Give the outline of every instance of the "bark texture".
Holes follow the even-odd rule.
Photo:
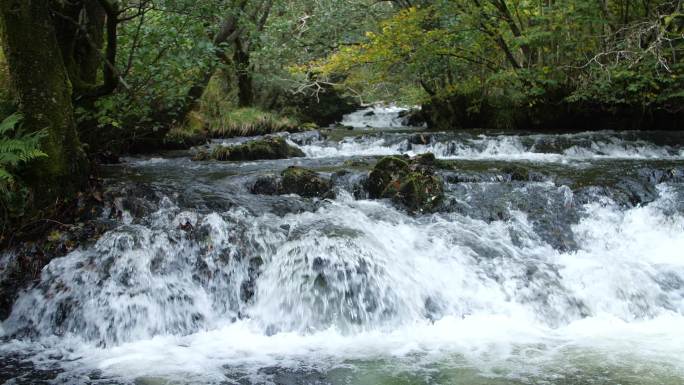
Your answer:
[[[45,130],[47,135],[42,144],[42,150],[48,154],[48,158],[34,162],[28,173],[26,180],[35,192],[36,203],[41,207],[54,203],[57,199],[74,194],[82,185],[87,174],[85,158],[77,134],[74,120],[72,100],[72,89],[56,36],[55,26],[50,15],[48,0],[0,0],[0,32],[9,67],[12,85],[18,100],[19,110],[24,116],[23,128],[31,132]]]

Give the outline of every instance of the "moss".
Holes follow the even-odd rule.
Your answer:
[[[434,211],[442,200],[443,196],[443,180],[434,174],[434,167],[435,159],[433,154],[425,154],[409,159],[391,156],[382,158],[371,172],[368,179],[367,186],[371,199],[387,198],[407,208],[412,212],[419,212]]]
[[[380,159],[370,174],[367,185],[370,197],[374,199],[385,197],[387,194],[387,188],[399,187],[391,182],[397,180],[405,176],[409,170],[409,166],[407,161],[399,157],[389,156]]]
[[[269,111],[264,111],[257,108],[236,108],[226,100],[211,107],[202,107],[198,110],[189,112],[184,125],[176,130],[186,132],[187,135],[203,135],[208,138],[228,138],[232,137],[265,135],[280,132],[296,132],[319,129],[315,123],[300,123],[297,119]]]
[[[247,142],[243,144],[232,146],[221,146],[216,148],[211,154],[210,158],[222,161],[239,161],[254,160],[277,159],[283,159],[295,157],[304,157],[305,155],[301,150],[296,147],[289,145],[282,137],[271,137],[263,139]]]
[[[201,131],[188,130],[178,127],[174,127],[166,134],[163,140],[162,147],[166,149],[184,149],[206,143],[207,139],[206,134]]]
[[[320,128],[316,123],[310,122],[305,123],[301,124],[299,128],[303,131],[305,131],[316,130]]]
[[[200,150],[196,152],[192,158],[193,161],[202,161],[211,160],[212,158],[212,153],[204,149],[200,149]]]
[[[405,205],[409,210],[414,212],[419,211],[434,211],[442,200],[443,196],[443,182],[439,177],[432,175],[428,175],[418,172],[411,172],[402,180],[399,189],[399,194],[394,194],[391,198]]]
[[[254,194],[263,195],[271,195],[296,194],[308,198],[318,197],[319,198],[335,198],[333,186],[331,181],[320,176],[314,171],[296,166],[292,166],[282,171],[280,179],[275,175],[269,174],[258,177],[254,183],[250,186],[250,192]]]
[[[0,102],[6,103],[12,99],[10,94],[11,90],[10,77],[9,70],[6,58],[5,59],[4,51],[0,48]],[[0,116],[0,119],[3,119],[10,114],[2,114],[6,116]]]
[[[259,176],[255,182],[251,185],[250,190],[251,194],[264,195],[274,195],[278,194],[281,189],[280,181],[278,177],[272,174],[267,175]]]
[[[300,131],[300,125],[298,121],[287,116],[283,116],[273,112],[265,111],[255,108],[235,108],[230,105],[224,104],[210,110],[202,110],[194,113],[199,116],[195,119],[202,122],[203,128],[212,137],[221,137],[252,136],[287,131]]]
[[[42,142],[41,150],[47,154],[48,158],[32,162],[25,178],[31,185],[38,206],[52,205],[57,199],[73,196],[87,181],[87,162],[76,132],[73,111],[71,86],[55,34],[55,30],[50,13],[49,0],[37,0],[35,1],[10,1],[0,2],[0,35],[11,76],[12,85],[19,103],[20,111],[24,116],[23,127],[28,133],[44,129],[47,135]]]
[[[523,167],[516,165],[512,165],[514,166],[509,166],[505,167],[502,171],[506,174],[510,175],[510,181],[530,181],[530,171]]]
[[[291,166],[282,172],[282,178],[281,187],[279,193],[284,194],[296,194],[305,197],[317,197],[334,198],[334,194],[331,182],[320,177],[318,174],[311,170],[295,166]]]

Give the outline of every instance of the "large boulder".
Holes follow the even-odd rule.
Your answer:
[[[421,109],[416,108],[412,108],[412,109],[401,111],[398,117],[402,119],[402,125],[410,127],[423,127],[426,123],[425,118]]]
[[[320,176],[314,171],[300,167],[292,166],[284,170],[279,178],[274,175],[259,176],[249,190],[254,194],[271,195],[296,194],[306,198],[334,198],[335,195],[331,181]]]
[[[322,178],[314,171],[299,167],[291,166],[282,172],[282,178],[280,192],[282,194],[296,194],[305,197],[315,197],[332,198],[334,195],[331,182]]]
[[[371,199],[389,199],[405,207],[412,212],[430,212],[435,210],[441,202],[444,195],[442,178],[434,174],[435,159],[433,154],[425,154],[413,158],[389,156],[380,159],[370,174],[367,183],[368,192]]]
[[[266,137],[266,138],[247,142],[242,144],[231,146],[220,146],[214,149],[208,158],[223,161],[247,161],[256,160],[283,159],[295,157],[304,157],[305,155],[300,149],[287,143],[285,139],[281,137]]]
[[[272,174],[267,175],[259,176],[249,189],[252,194],[263,195],[277,195],[279,191],[281,185],[281,181],[277,176]]]

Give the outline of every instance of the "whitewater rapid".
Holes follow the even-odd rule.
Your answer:
[[[321,139],[298,145],[308,157],[317,158],[362,156],[381,156],[405,154],[411,156],[432,152],[439,159],[470,160],[525,160],[539,162],[555,162],[580,161],[610,159],[684,159],[684,150],[681,146],[657,145],[641,140],[625,140],[615,133],[610,131],[590,132],[557,135],[566,139],[560,146],[552,148],[543,147],[550,134],[531,134],[522,136],[513,134],[502,135],[461,133],[457,134],[437,133],[426,134],[385,132],[381,134],[369,134],[337,140]],[[411,143],[414,138],[422,136],[427,143]]]
[[[289,142],[305,150],[306,158],[238,163],[192,162],[188,156],[136,158],[110,168],[107,181],[118,194],[101,219],[112,222],[110,212],[118,213],[111,229],[95,241],[52,261],[42,270],[40,281],[20,294],[9,317],[0,324],[0,377],[10,384],[37,383],[42,374],[52,378],[44,383],[97,384],[364,384],[395,383],[448,384],[679,384],[684,382],[684,153],[676,135],[606,132],[558,134],[520,133],[439,133],[393,128],[386,130],[322,132],[286,135]],[[438,171],[445,181],[444,205],[434,214],[412,215],[385,200],[368,200],[362,184],[377,155],[410,155],[432,151],[441,159],[465,160],[455,169]],[[306,199],[295,195],[273,196],[251,194],[250,188],[257,178],[278,173],[291,164],[315,169],[335,186],[336,199]],[[2,377],[17,370],[14,361],[27,364],[26,374]],[[10,252],[0,259],[0,268],[12,259]],[[508,167],[531,169],[529,176]]]
[[[375,104],[346,115],[341,120],[340,124],[344,126],[356,128],[394,128],[406,126],[406,120],[399,114],[409,111],[411,108],[394,105]]]
[[[381,203],[343,199],[315,212],[284,216],[247,217],[241,210],[198,217],[169,205],[154,213],[151,229],[120,229],[104,236],[94,248],[110,254],[113,247],[123,257],[109,269],[120,269],[103,285],[101,278],[89,277],[93,260],[88,251],[78,251],[49,265],[42,278],[58,290],[47,298],[37,290],[22,297],[6,327],[23,322],[13,316],[28,317],[46,334],[39,346],[48,346],[49,355],[64,355],[65,367],[72,371],[97,369],[122,378],[175,374],[204,380],[223,378],[226,365],[258,376],[258,368],[272,366],[328,370],[349,360],[388,359],[408,368],[424,360],[471,367],[515,377],[539,376],[528,367],[567,365],[567,353],[581,357],[609,352],[618,365],[668,365],[676,376],[684,376],[683,292],[684,272],[684,218],[678,208],[682,195],[661,185],[661,197],[653,204],[624,211],[607,200],[585,205],[586,216],[572,228],[578,238],[579,250],[561,253],[538,239],[523,213],[514,213],[510,220],[487,223],[456,214],[413,219]],[[190,277],[194,258],[182,261],[198,251],[181,242],[179,247],[168,244],[176,235],[171,229],[188,216],[207,226],[213,248],[230,250],[229,234],[240,226],[250,242],[262,242],[265,269],[256,287],[256,301],[242,310],[249,317],[233,318],[238,314],[221,306],[231,286],[230,279],[214,277],[214,282],[196,282]],[[80,299],[80,310],[71,315],[75,327],[58,332],[65,337],[55,344],[53,306],[59,306],[61,292]],[[169,271],[155,275],[149,267],[160,250],[171,256]],[[326,271],[331,290],[316,295],[316,271]],[[345,291],[361,282],[367,291],[350,300]],[[229,261],[225,273],[245,274],[244,267]],[[323,255],[329,268],[318,269],[312,259]],[[198,256],[208,264],[218,256],[212,252]],[[289,235],[272,233],[287,223]],[[31,344],[16,342],[23,350],[35,349]],[[190,296],[185,300],[166,298],[175,295]],[[193,318],[203,320],[200,325],[190,325]],[[138,234],[133,248],[131,234]],[[365,263],[365,274],[357,269]]]

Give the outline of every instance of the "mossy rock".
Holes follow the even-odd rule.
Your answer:
[[[254,194],[261,195],[277,195],[280,189],[280,179],[276,175],[270,174],[268,175],[260,176],[254,183],[250,188],[250,192]]]
[[[402,205],[412,212],[430,212],[435,210],[441,202],[444,196],[443,181],[439,176],[434,175],[434,165],[435,159],[433,154],[425,154],[410,159],[391,156],[382,158],[371,172],[368,179],[367,186],[370,198],[375,199],[385,198]]]
[[[248,142],[243,144],[232,146],[222,146],[215,148],[210,157],[220,161],[245,161],[256,160],[283,159],[295,157],[304,157],[305,155],[299,148],[289,145],[286,140],[280,137],[271,137]]]
[[[434,211],[442,200],[444,194],[443,189],[443,182],[440,177],[433,175],[426,175],[419,172],[410,172],[402,182],[399,188],[399,194],[394,195],[392,199],[404,204],[411,212],[429,212]]]
[[[411,135],[407,140],[409,144],[418,145],[425,145],[430,144],[433,140],[433,136],[428,134],[422,133]]]
[[[200,149],[193,155],[192,160],[195,161],[204,161],[212,159],[212,153],[204,149]]]
[[[507,166],[507,167],[503,168],[502,172],[509,175],[511,181],[520,181],[525,182],[530,180],[530,171],[526,168],[517,165]]]
[[[370,198],[375,199],[387,197],[386,190],[394,185],[390,182],[403,178],[409,171],[409,164],[406,159],[400,157],[388,156],[379,160],[370,174],[368,179],[367,186]]]
[[[282,179],[279,190],[279,194],[295,194],[309,198],[317,197],[326,198],[334,198],[335,195],[330,181],[324,179],[315,172],[311,170],[295,166],[291,166],[282,172]]]

